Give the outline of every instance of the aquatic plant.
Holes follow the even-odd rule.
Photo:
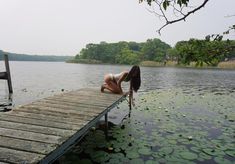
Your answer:
[[[61,159],[65,163],[97,163],[143,163],[147,164],[156,163],[195,163],[199,162],[216,163],[235,163],[235,142],[234,138],[235,126],[234,122],[235,118],[235,104],[234,100],[235,96],[235,92],[225,91],[219,92],[199,91],[192,88],[187,90],[179,89],[164,89],[140,93],[136,100],[137,105],[131,112],[130,117],[127,116],[121,123],[110,128],[110,138],[108,142],[105,139],[104,131],[97,129],[89,132],[82,141],[71,152],[67,154]],[[124,102],[119,105],[118,111],[124,113],[128,113],[128,104]]]

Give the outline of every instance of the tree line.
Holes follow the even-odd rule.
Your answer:
[[[210,66],[214,66],[218,65],[218,63],[227,59],[231,59],[235,57],[235,40],[228,40],[224,41],[222,38],[216,39],[211,40],[209,36],[205,39],[191,39],[187,41],[180,41],[173,47],[157,38],[153,39],[149,39],[145,42],[138,43],[136,42],[126,42],[124,41],[116,43],[110,43],[102,42],[98,44],[87,44],[86,47],[81,50],[80,53],[75,56],[73,62],[86,63],[100,63],[123,64],[128,64],[132,65],[135,64],[139,64],[143,61],[168,62],[166,61],[176,61],[180,64],[188,65],[192,62],[196,62],[196,66],[202,66],[204,63]]]
[[[48,61],[63,62],[69,60],[73,58],[72,56],[62,56],[46,55],[31,55],[21,54],[5,52],[1,50],[0,51],[0,60],[3,60],[4,58],[4,54],[8,54],[8,57],[10,61]]]
[[[102,42],[98,44],[87,44],[86,47],[81,50],[79,54],[75,56],[75,61],[79,62],[82,61],[86,61],[86,59],[96,61],[100,61],[101,63],[122,64],[132,64],[130,65],[141,63],[139,62],[147,60],[154,61],[161,61],[165,58],[167,50],[171,48],[172,47],[159,39],[155,38],[156,39],[149,39],[145,42],[140,43],[134,42],[127,42],[123,41],[116,43],[110,43]]]

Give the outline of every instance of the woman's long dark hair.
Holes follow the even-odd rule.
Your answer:
[[[136,93],[140,87],[141,83],[140,69],[138,65],[137,67],[136,65],[132,67],[127,76],[125,79],[125,81],[130,81],[131,89],[133,89]]]

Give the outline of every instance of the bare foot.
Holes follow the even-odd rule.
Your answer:
[[[105,92],[104,91],[105,88],[103,84],[101,87],[101,92]]]

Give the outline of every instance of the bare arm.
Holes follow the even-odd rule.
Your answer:
[[[133,106],[135,106],[134,103],[134,102],[133,99],[134,101],[133,96],[133,89],[130,81],[130,94],[131,104],[132,102]]]
[[[129,106],[131,110],[131,105],[135,106],[133,96],[133,89],[131,83],[130,81],[129,95]]]
[[[121,82],[124,81],[124,80],[126,77],[128,73],[129,72],[123,72],[120,78],[117,82],[118,88],[119,86],[120,93],[123,93],[121,85]]]

